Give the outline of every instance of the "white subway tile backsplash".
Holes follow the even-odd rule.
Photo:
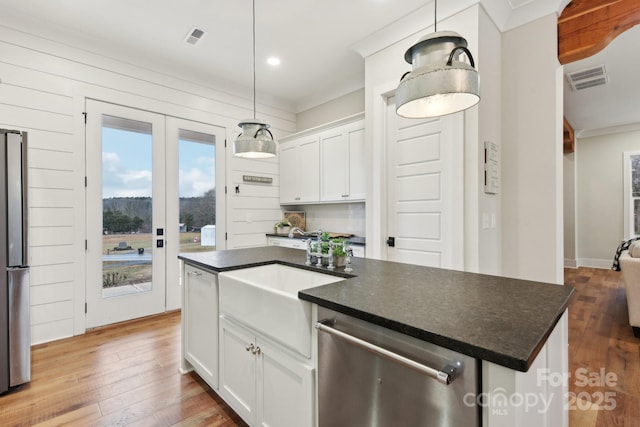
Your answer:
[[[323,231],[345,233],[352,234],[358,236],[365,236],[365,203],[338,203],[334,204],[323,204],[311,205],[289,206],[283,207],[283,210],[305,211],[306,227],[307,230],[311,230],[322,229]]]

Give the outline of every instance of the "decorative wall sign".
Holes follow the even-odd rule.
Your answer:
[[[500,159],[499,144],[485,140],[484,145],[484,191],[488,194],[498,194],[500,190]]]
[[[270,184],[273,182],[273,178],[269,177],[253,176],[247,175],[243,175],[243,181],[245,182],[249,182],[266,184]]]

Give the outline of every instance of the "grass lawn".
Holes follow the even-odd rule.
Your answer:
[[[137,253],[139,248],[144,248],[144,253],[152,253],[154,237],[151,233],[138,233],[134,234],[113,234],[103,235],[103,254],[122,254]],[[104,261],[103,264],[103,279],[116,273],[119,278],[112,286],[118,286],[129,285],[148,282],[152,280],[152,267],[151,262],[141,264],[131,263],[131,265],[123,265],[123,262]],[[188,233],[180,233],[180,247],[179,252],[207,252],[215,250],[215,246],[202,246],[200,242],[201,237],[199,232],[190,232]],[[130,246],[131,250],[113,250],[119,246],[120,242],[125,242],[126,246]]]

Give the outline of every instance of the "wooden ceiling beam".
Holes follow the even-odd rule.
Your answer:
[[[640,5],[638,0],[572,0],[570,4],[564,9],[558,20],[558,57],[561,64],[565,64],[586,58],[602,50],[617,36],[628,29],[640,23]]]
[[[571,153],[575,151],[575,137],[574,130],[566,118],[563,119],[563,150],[564,154]]]

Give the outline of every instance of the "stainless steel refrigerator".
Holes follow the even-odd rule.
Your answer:
[[[0,345],[0,394],[20,385],[30,381],[31,372],[30,339],[29,270],[27,206],[27,134],[23,132],[0,129]]]

